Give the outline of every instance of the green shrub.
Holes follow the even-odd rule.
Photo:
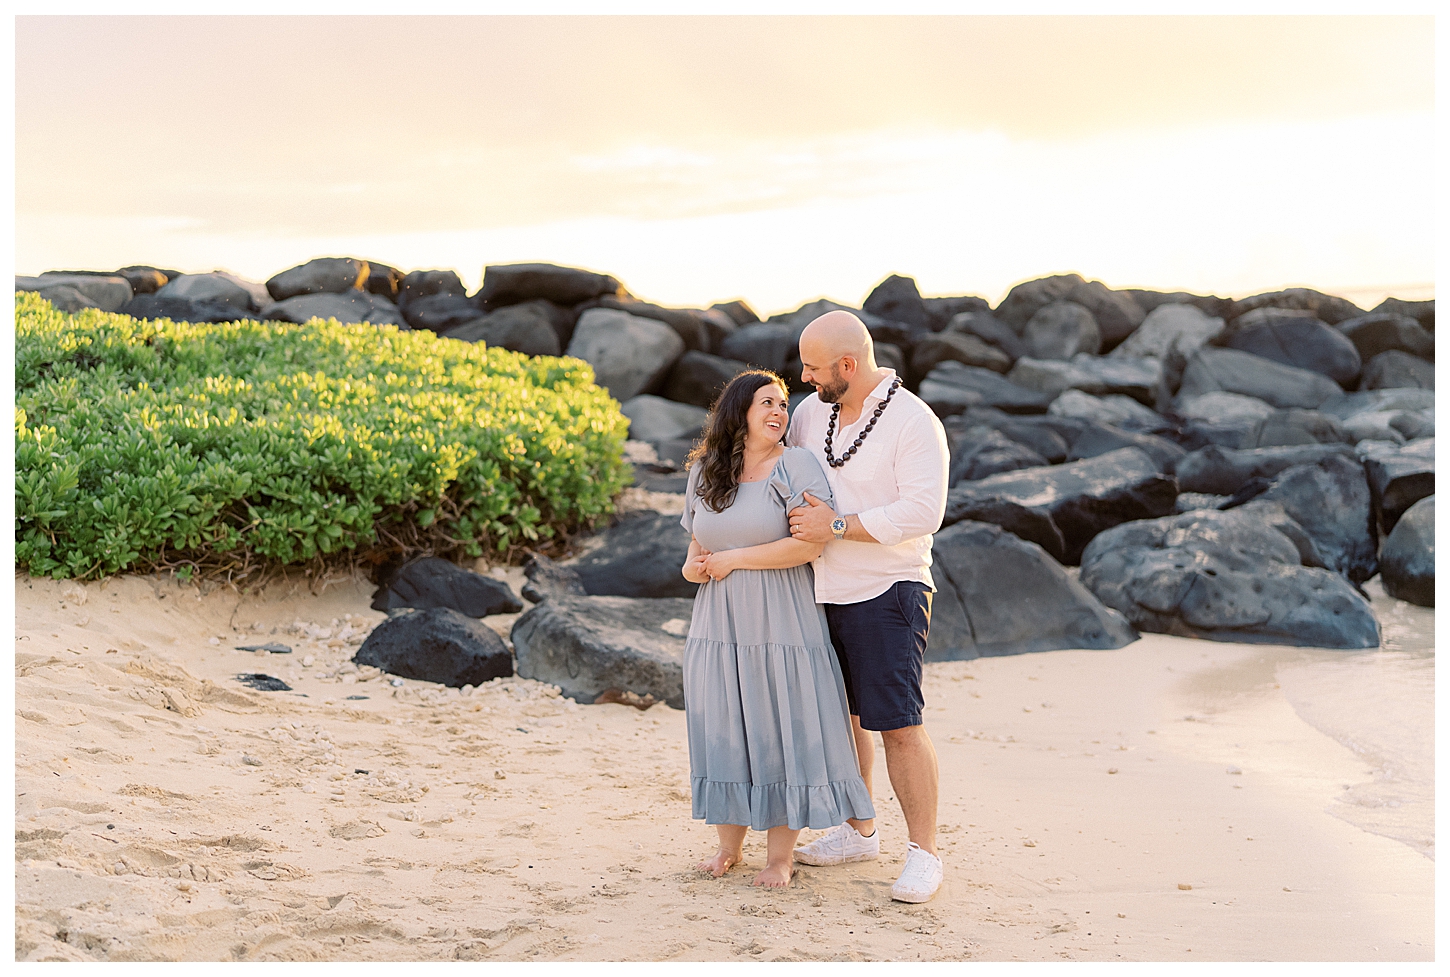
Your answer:
[[[376,547],[481,555],[487,547],[502,553],[572,533],[607,513],[629,476],[621,457],[627,423],[605,391],[594,386],[592,368],[578,359],[527,356],[386,326],[257,322],[201,324],[138,320],[93,310],[63,315],[33,292],[16,295],[16,561],[33,575],[94,577],[131,568],[191,565],[208,568],[298,563]]]

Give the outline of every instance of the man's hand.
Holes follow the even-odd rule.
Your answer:
[[[831,523],[838,517],[832,508],[809,493],[805,493],[806,505],[793,509],[789,514],[789,518],[792,538],[804,541],[824,545],[836,539],[831,529]]]

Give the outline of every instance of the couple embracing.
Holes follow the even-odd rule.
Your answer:
[[[811,322],[799,338],[803,380],[817,390],[789,416],[786,385],[769,371],[747,371],[731,381],[713,406],[702,441],[692,454],[683,525],[693,536],[682,574],[700,585],[683,660],[694,817],[718,826],[719,851],[698,866],[718,878],[739,862],[747,829],[767,831],[767,863],[754,883],[774,887],[789,886],[794,862],[831,865],[877,858],[880,847],[871,795],[875,750],[872,730],[881,733],[888,773],[910,835],[906,861],[891,896],[905,902],[926,902],[941,884],[942,864],[935,851],[938,774],[936,754],[922,724],[921,682],[932,595],[931,542],[944,514],[949,459],[944,430],[930,408],[904,388],[893,370],[876,366],[871,337],[859,317],[835,310]],[[795,845],[804,828],[831,829],[802,848]]]

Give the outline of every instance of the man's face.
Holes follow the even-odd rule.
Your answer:
[[[803,362],[802,381],[815,387],[819,400],[825,403],[837,403],[847,390],[849,382],[839,371],[845,357],[840,357],[823,366],[815,366]]]

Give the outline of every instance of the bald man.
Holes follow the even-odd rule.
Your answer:
[[[942,881],[943,867],[935,846],[938,781],[937,755],[923,725],[921,681],[934,584],[930,571],[932,538],[944,515],[948,483],[948,449],[944,429],[929,406],[904,388],[894,370],[876,365],[872,340],[863,322],[848,311],[832,311],[812,321],[799,337],[803,380],[816,390],[795,408],[787,443],[813,450],[826,472],[837,509],[813,498],[790,514],[792,537],[826,545],[814,565],[817,602],[824,604],[831,637],[843,671],[862,778],[871,790],[875,748],[871,730],[881,733],[889,779],[903,810],[909,837],[905,867],[892,889],[893,899],[916,903],[929,901]],[[852,819],[795,851],[798,861],[826,866],[876,858],[881,847],[874,822]]]

